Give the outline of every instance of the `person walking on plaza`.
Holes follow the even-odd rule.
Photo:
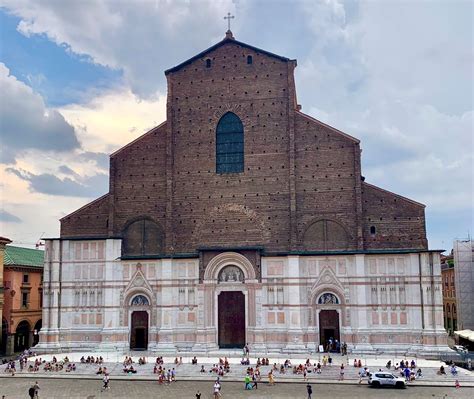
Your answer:
[[[249,374],[247,373],[244,379],[245,383],[245,390],[249,390],[252,389],[250,385],[250,383],[251,379]]]
[[[110,389],[109,384],[109,376],[106,374],[104,374],[104,376],[102,380],[103,382],[103,386],[101,390],[101,392],[107,390],[109,390]]]
[[[36,381],[33,387],[34,388],[34,392],[35,396],[34,397],[35,399],[39,399],[39,392],[40,388],[38,382]]]
[[[344,379],[344,364],[342,363],[340,367],[340,381],[343,381]]]
[[[272,370],[270,370],[269,374],[268,372],[269,385],[273,385],[272,386],[276,383],[275,382]]]
[[[252,390],[253,388],[258,389],[258,383],[257,385],[258,380],[257,375],[255,372],[252,376]]]
[[[312,388],[310,384],[307,384],[306,388],[307,390],[307,399],[312,399]]]
[[[214,384],[213,389],[213,391],[214,399],[219,399],[221,396],[220,389],[221,391],[221,385],[219,381],[219,379],[217,379]]]

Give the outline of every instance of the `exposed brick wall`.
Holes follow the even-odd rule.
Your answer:
[[[172,130],[173,142],[173,180],[172,219],[174,223],[174,249],[179,252],[187,252],[199,246],[237,246],[264,245],[269,249],[287,250],[289,246],[289,203],[288,114],[292,108],[289,103],[288,66],[287,62],[229,43],[215,50],[209,57],[212,61],[212,68],[206,68],[206,57],[197,60],[178,71],[169,75],[168,118]],[[220,118],[226,111],[232,111],[241,119],[244,127],[244,145],[245,151],[244,172],[237,174],[215,174],[215,129]],[[247,65],[247,55],[253,55],[253,64]]]
[[[350,236],[347,249],[357,249],[358,238],[357,223],[357,200],[361,201],[356,195],[354,188],[357,179],[360,180],[355,162],[360,162],[359,141],[349,137],[319,122],[300,113],[297,113],[296,122],[296,180],[298,227],[298,234],[301,249],[305,249],[304,240],[305,231],[316,221],[323,219],[332,220],[341,224]]]
[[[163,231],[165,227],[166,209],[166,122],[115,153],[111,156],[110,173],[110,192],[114,194],[111,200],[110,225],[111,229],[110,233],[117,236],[121,235],[127,222],[142,216],[147,216],[160,225]]]
[[[424,208],[416,203],[361,182],[359,141],[298,111],[294,81],[295,62],[265,54],[230,41],[168,74],[167,121],[113,154],[110,161],[110,195],[99,200],[62,219],[61,236],[101,235],[120,236],[129,221],[145,216],[158,223],[164,235],[166,254],[195,252],[201,247],[223,248],[264,247],[267,252],[286,252],[292,250],[318,250],[322,248],[320,240],[326,233],[334,235],[334,247],[338,249],[426,248],[424,221]],[[216,127],[222,115],[229,111],[235,113],[242,121],[244,128],[244,172],[235,174],[216,174]],[[311,224],[324,219],[325,230]],[[378,232],[374,237],[369,233],[373,224]],[[253,56],[253,64],[247,64],[247,55]],[[211,61],[211,68],[205,67],[208,57]]]
[[[428,247],[426,236],[425,224],[424,205],[415,202],[406,198],[371,185],[364,182],[362,186],[363,200],[364,230],[364,240],[366,249],[386,249],[409,248],[427,249]],[[375,234],[370,233],[371,226],[375,227]]]
[[[106,194],[65,217],[61,219],[61,229],[60,231],[61,237],[75,237],[79,236],[88,237],[106,237],[108,233],[109,200],[109,195]]]

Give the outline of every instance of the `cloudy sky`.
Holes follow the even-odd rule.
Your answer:
[[[0,0],[0,145],[1,235],[7,236],[19,245],[33,245],[41,236],[54,237],[59,235],[58,219],[108,191],[108,155],[165,119],[166,83],[163,71],[187,59],[221,40],[227,27],[223,17],[229,11],[236,15],[231,27],[238,40],[299,61],[296,71],[298,98],[305,112],[360,139],[363,150],[363,173],[367,181],[426,204],[427,225],[430,248],[451,249],[453,240],[473,233],[473,1],[436,1],[252,0],[217,1],[141,0],[132,1],[66,0]]]

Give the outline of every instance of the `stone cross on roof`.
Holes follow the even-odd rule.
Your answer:
[[[224,19],[227,19],[228,23],[228,31],[230,31],[230,23],[231,19],[234,19],[235,17],[236,16],[232,16],[230,12],[228,12],[227,16],[224,17]]]

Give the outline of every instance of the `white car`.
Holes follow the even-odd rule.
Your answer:
[[[375,372],[370,375],[368,382],[372,387],[392,386],[398,388],[406,388],[406,382],[404,378],[398,377],[388,372]]]
[[[467,348],[463,346],[459,345],[454,345],[453,349],[459,353],[465,354],[469,353],[468,352]]]

